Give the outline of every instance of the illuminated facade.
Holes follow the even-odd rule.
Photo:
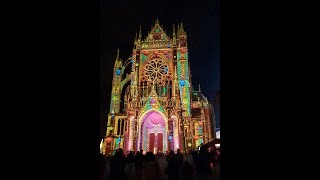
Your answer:
[[[184,29],[182,23],[176,31],[174,26],[172,38],[167,35],[157,20],[155,24],[146,38],[142,39],[141,27],[138,37],[136,36],[134,43],[134,47],[131,55],[126,61],[120,60],[118,51],[114,66],[110,107],[107,126],[106,136],[103,147],[104,149],[103,153],[107,155],[119,148],[123,148],[125,152],[133,150],[138,150],[151,151],[155,153],[178,149],[185,150],[191,150],[196,148],[202,143],[207,143],[213,139],[212,125],[211,120],[212,114],[211,105],[201,92],[199,86],[199,91],[193,91],[191,80],[189,57],[187,42],[187,34]]]
[[[216,128],[220,128],[220,89],[217,93],[216,98],[215,96],[216,104],[216,110],[218,115],[216,121]]]

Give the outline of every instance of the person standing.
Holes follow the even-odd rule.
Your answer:
[[[126,160],[122,149],[118,149],[115,154],[110,161],[110,169],[111,167],[110,178],[108,179],[113,180],[127,180],[127,177],[125,171]]]
[[[100,154],[99,158],[100,156],[100,180],[103,180],[104,178],[105,168],[106,164],[106,160],[104,155],[102,154]]]
[[[152,152],[148,152],[147,154],[146,152],[145,162],[143,164],[143,173],[146,180],[160,180],[160,168],[155,156]]]
[[[179,175],[179,179],[182,179],[182,175],[183,161],[183,155],[180,150],[181,149],[177,149],[177,154],[176,155],[178,163],[178,169]]]
[[[134,176],[133,175],[134,159],[134,156],[133,151],[130,151],[130,152],[127,157],[126,159],[127,161],[127,172],[128,178],[129,180],[133,179]]]
[[[142,152],[143,152],[141,149],[140,153],[138,150],[134,158],[135,164],[135,180],[142,180],[142,170],[143,160],[143,156]]]
[[[211,161],[209,152],[208,151],[208,150],[203,147],[201,147],[199,153],[199,154],[196,160],[196,167],[198,178],[198,179],[203,180],[205,180],[210,179],[210,178],[212,174],[210,165]]]
[[[177,157],[171,149],[169,156],[168,154],[167,159],[168,165],[166,169],[166,174],[168,175],[169,179],[170,180],[178,180],[179,178],[179,171],[177,171],[177,170],[179,166],[179,162]]]
[[[193,178],[193,168],[190,163],[189,163],[186,161],[185,160],[183,167],[183,180],[192,180]]]

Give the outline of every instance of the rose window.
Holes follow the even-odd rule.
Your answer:
[[[147,80],[147,81],[152,83],[153,82],[160,85],[164,85],[166,81],[168,73],[168,67],[165,61],[165,60],[158,58],[150,60],[144,67],[143,77],[143,80]]]

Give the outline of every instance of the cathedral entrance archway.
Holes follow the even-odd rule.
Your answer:
[[[154,109],[151,109],[142,115],[139,122],[140,122],[140,127],[139,140],[141,149],[148,152],[158,153],[159,152],[166,152],[167,150],[167,141],[168,121],[167,119],[162,112],[159,111]]]

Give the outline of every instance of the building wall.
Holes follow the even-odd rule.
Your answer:
[[[131,57],[126,61],[123,62],[119,57],[119,50],[118,52],[115,64],[112,86],[112,96],[110,106],[110,112],[108,116],[108,125],[106,135],[112,136],[112,143],[108,144],[108,152],[113,151],[118,148],[124,148],[125,152],[129,150],[139,150],[143,147],[142,139],[144,139],[142,126],[143,114],[151,110],[156,111],[163,115],[166,122],[175,123],[172,130],[175,138],[173,141],[167,141],[169,151],[173,146],[174,149],[189,150],[195,149],[200,142],[206,143],[214,136],[212,127],[214,123],[212,106],[202,94],[197,101],[192,101],[191,97],[193,93],[191,79],[187,43],[187,35],[183,28],[183,25],[178,26],[178,30],[174,32],[171,39],[165,33],[157,21],[148,36],[143,41],[140,29],[138,38],[135,39],[134,46]],[[200,109],[200,114],[192,115],[193,105]],[[124,72],[127,66],[131,66],[131,71],[127,76]],[[120,111],[120,104],[125,102],[124,111]],[[170,124],[166,124],[166,130],[168,134]],[[188,147],[189,142],[192,146]],[[123,93],[124,97],[120,97]]]
[[[217,94],[215,99],[216,101],[216,109],[215,109],[218,115],[216,117],[216,128],[220,128],[220,89]]]

